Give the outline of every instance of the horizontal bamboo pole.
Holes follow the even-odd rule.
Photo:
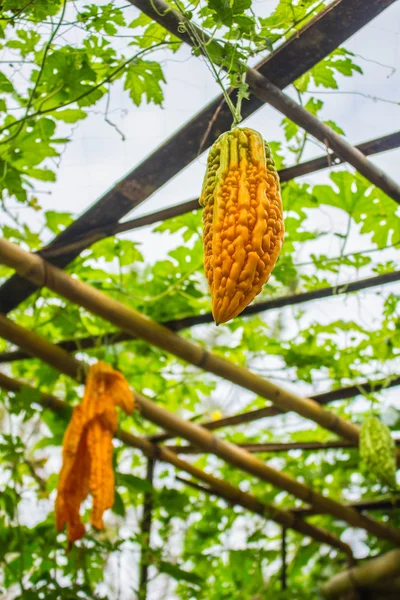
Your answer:
[[[336,441],[320,442],[295,442],[255,443],[245,443],[235,444],[239,447],[242,448],[251,453],[286,452],[293,450],[312,451],[335,449],[358,448],[357,444],[340,440]],[[168,445],[167,448],[178,454],[202,454],[201,450],[191,445]],[[395,439],[395,444],[400,445],[400,439]]]
[[[164,428],[172,434],[183,438],[207,452],[211,452],[230,464],[299,498],[317,509],[321,510],[347,522],[354,527],[360,527],[379,537],[400,545],[400,530],[394,529],[359,514],[352,509],[315,491],[311,488],[287,475],[276,470],[269,466],[239,447],[215,437],[208,431],[200,426],[186,421],[164,409],[142,395],[135,392],[135,401],[143,417]],[[65,352],[64,357],[60,357],[61,349],[57,355],[50,352],[53,345],[34,332],[30,331],[27,336],[31,351],[36,344],[36,355],[61,372],[71,376],[74,368],[76,369],[75,379],[82,382],[85,376],[85,366],[75,359]],[[20,329],[19,338],[23,343],[23,328],[15,323],[10,333],[15,329]],[[0,333],[4,332],[0,324]],[[38,337],[38,343],[33,342]],[[148,439],[143,441],[151,443]]]
[[[259,500],[254,496],[237,488],[224,480],[217,478],[205,472],[199,468],[184,461],[172,452],[119,428],[115,436],[128,446],[139,449],[149,458],[153,458],[167,462],[179,469],[206,483],[214,488],[218,496],[230,503],[240,506],[254,513],[288,527],[321,543],[329,545],[345,553],[351,558],[352,552],[350,546],[329,532],[319,527],[309,524],[295,514]],[[0,387],[11,392],[18,392],[25,388],[35,393],[35,402],[55,412],[62,413],[66,416],[70,416],[72,410],[69,405],[56,397],[48,394],[41,393],[39,398],[36,397],[36,389],[29,385],[0,373]]]
[[[380,188],[394,200],[400,204],[400,186],[382,170],[369,161],[363,154],[330,128],[280,90],[276,85],[255,69],[249,68],[246,72],[246,81],[252,93],[259,99],[269,104],[332,150],[343,160],[350,164],[376,186]],[[203,49],[196,40],[196,36],[210,47],[215,47],[217,57],[222,47],[205,32],[179,12],[172,8],[163,0],[129,0],[131,4],[135,5],[143,12],[190,46],[195,47],[204,54]],[[191,34],[191,29],[195,29],[196,35]],[[237,61],[237,66],[241,66]]]
[[[400,550],[394,550],[376,558],[366,561],[363,565],[354,567],[351,569],[336,575],[321,587],[322,594],[327,598],[337,598],[349,591],[354,590],[367,590],[371,588],[376,584],[385,583],[389,580],[400,575]]]
[[[387,378],[375,381],[364,381],[354,385],[336,389],[309,396],[312,399],[320,404],[327,404],[334,401],[351,398],[360,394],[364,394],[376,392],[400,385],[400,377],[395,377],[392,380]],[[218,429],[256,421],[268,417],[275,416],[286,412],[274,406],[268,406],[263,408],[245,412],[238,413],[234,415],[211,421],[207,421],[200,423],[204,428],[214,431]],[[170,435],[166,433],[157,434],[149,437],[150,440],[158,443],[171,439]]]
[[[199,368],[230,381],[271,401],[283,410],[293,411],[346,439],[357,443],[359,438],[359,427],[325,409],[313,400],[302,398],[291,392],[280,387],[268,380],[261,378],[248,370],[210,352],[198,344],[182,338],[165,327],[157,323],[90,286],[75,279],[43,260],[40,256],[29,253],[3,238],[0,242],[0,262],[16,270],[19,275],[40,286],[45,286],[66,299],[85,308],[90,312],[112,323],[117,327],[150,343],[174,355]]]
[[[321,288],[311,291],[273,298],[251,304],[240,315],[245,317],[275,309],[307,302],[329,297],[333,297],[396,282],[400,280],[400,270],[354,281],[342,283],[336,286]],[[106,345],[116,344],[134,339],[136,337],[124,332],[112,332],[98,336],[89,336],[72,340],[65,340],[57,344],[70,352]],[[212,312],[162,322],[161,324],[176,332],[196,325],[213,323]],[[0,363],[9,362],[30,357],[25,353],[19,350],[17,351],[0,353]]]

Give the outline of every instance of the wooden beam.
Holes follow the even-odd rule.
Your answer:
[[[336,166],[344,162],[337,154],[330,152],[319,157],[299,164],[294,166],[282,169],[279,172],[280,181],[283,182],[312,173],[328,168],[332,166]],[[400,130],[393,133],[355,146],[364,156],[368,156],[380,153],[400,147]]]
[[[357,444],[351,442],[347,442],[342,440],[337,441],[319,442],[291,442],[261,443],[242,443],[236,444],[240,447],[251,453],[274,453],[287,452],[292,450],[313,451],[335,449],[358,448]],[[200,454],[202,453],[200,449],[193,446],[185,445],[178,445],[176,446],[168,445],[167,448],[178,454]],[[394,440],[397,445],[400,445],[400,439]],[[158,441],[153,439],[152,441]]]
[[[361,174],[400,205],[400,186],[386,173],[367,159],[362,153],[329,127],[320,121],[313,115],[255,70],[248,69],[246,80],[253,92],[260,98],[272,106],[292,121],[332,150],[344,161],[350,164]]]
[[[155,223],[196,211],[201,209],[198,197],[185,202],[136,218],[104,227],[93,229],[86,235],[70,243],[53,243],[50,249],[46,251],[46,259],[58,259],[73,252],[79,252],[101,239],[155,224]],[[332,166],[336,166],[344,162],[336,153],[328,152],[322,156],[294,166],[282,169],[278,172],[281,183],[283,183],[301,176],[315,172]],[[400,131],[363,143],[354,147],[367,156],[383,152],[400,147]]]
[[[321,528],[309,524],[287,510],[283,510],[276,506],[261,501],[249,493],[242,491],[224,480],[215,477],[195,466],[182,460],[175,454],[144,439],[119,428],[115,436],[127,446],[141,450],[148,458],[161,460],[168,463],[213,487],[217,495],[226,501],[244,508],[267,519],[271,519],[282,525],[290,528],[317,541],[334,547],[351,557],[352,551],[348,544],[340,540],[336,536]],[[40,394],[39,399],[34,393],[35,401],[44,407],[65,416],[71,416],[72,408],[66,403],[53,396],[46,394]],[[8,377],[0,372],[0,388],[17,393],[25,388],[36,393],[35,388],[23,382]]]
[[[80,237],[97,228],[112,226],[145,200],[197,157],[208,125],[212,123],[204,149],[212,144],[220,134],[231,127],[231,114],[224,104],[213,122],[212,120],[223,98],[218,96],[163,144],[104,195],[79,218],[54,239],[51,244],[40,252],[46,257],[53,244],[76,242]],[[287,87],[384,10],[392,4],[395,0],[334,0],[328,6],[257,66],[259,72],[280,89]],[[14,308],[36,290],[37,286],[17,276],[13,277],[0,287],[0,312],[6,313]],[[263,102],[253,96],[243,106],[242,114],[245,119],[262,106]],[[55,264],[63,268],[80,253],[81,248],[59,258],[50,259]]]
[[[69,276],[61,270],[51,265],[38,256],[27,252],[5,239],[0,239],[0,262],[14,269],[21,275],[37,285],[44,285],[60,296],[86,309],[90,312],[110,322],[117,327],[148,342],[203,370],[223,378],[271,401],[279,408],[286,411],[293,411],[349,441],[358,442],[360,429],[354,424],[331,412],[312,400],[298,396],[294,393],[256,375],[249,370],[208,351],[203,347],[189,340],[180,337],[166,328],[90,286]],[[10,329],[7,324],[0,321],[0,329]],[[58,348],[67,358],[72,357]],[[62,370],[57,361],[56,368]],[[30,331],[30,336],[37,335]]]
[[[388,511],[395,510],[400,508],[400,499],[390,498],[384,499],[375,499],[363,500],[346,504],[348,506],[350,506],[360,512],[367,511]],[[323,514],[308,505],[303,507],[294,507],[290,509],[293,512],[304,517],[307,516],[312,516],[318,514]]]
[[[369,161],[366,157],[332,129],[320,121],[302,106],[283,93],[280,88],[267,77],[255,69],[249,68],[246,73],[246,80],[252,93],[260,100],[269,104],[332,150],[343,160],[347,162],[375,185],[400,204],[400,186],[382,170]],[[196,26],[193,22],[189,23],[184,15],[173,9],[163,0],[128,0],[134,5],[190,46],[195,47],[203,54],[203,48],[199,46],[195,36],[190,31],[190,27],[196,32],[197,38],[208,44],[209,49],[214,46],[217,51],[221,46],[205,32]],[[222,61],[220,66],[225,70],[225,66]],[[182,27],[183,22],[187,27]]]

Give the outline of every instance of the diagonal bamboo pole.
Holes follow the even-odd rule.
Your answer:
[[[366,381],[350,386],[334,389],[327,392],[311,395],[310,398],[322,405],[339,400],[351,398],[360,394],[372,393],[395,387],[400,385],[400,377],[395,377],[392,379],[381,379],[374,382],[370,381]],[[202,422],[200,423],[204,428],[215,431],[221,428],[230,427],[256,421],[265,418],[272,417],[286,412],[273,406],[267,406],[263,408],[234,414],[230,416],[215,420]],[[170,435],[166,433],[160,433],[150,437],[151,441],[158,443],[171,439]]]
[[[282,525],[290,528],[317,541],[334,547],[352,557],[352,550],[346,543],[322,528],[309,524],[290,511],[283,510],[273,505],[262,502],[252,495],[237,488],[224,480],[215,477],[205,472],[199,468],[181,459],[171,451],[156,445],[143,438],[138,437],[122,429],[118,429],[116,436],[126,445],[140,450],[150,459],[157,459],[168,463],[213,487],[215,494],[228,502],[242,507],[265,518],[273,520]],[[42,392],[39,398],[36,397],[36,389],[25,382],[13,379],[0,372],[0,388],[16,393],[23,389],[27,389],[35,393],[35,401],[47,409],[63,414],[67,418],[71,415],[72,409],[69,405],[56,397]]]
[[[180,337],[175,333],[88,285],[75,279],[43,260],[40,256],[28,253],[6,239],[0,239],[0,262],[16,270],[18,274],[39,286],[45,286],[66,299],[85,308],[89,311],[112,323],[116,326],[176,356],[197,367],[221,377],[271,401],[283,410],[295,412],[344,438],[357,443],[359,438],[359,428],[321,406],[315,401],[301,397],[273,383],[254,374],[250,371],[208,351],[200,345]]]
[[[344,504],[361,512],[364,511],[390,511],[400,508],[400,500],[394,502],[390,497],[389,499],[378,500],[374,499],[370,500],[364,500],[348,503]],[[176,476],[177,480],[202,492],[209,495],[219,495],[211,486],[207,487],[196,483],[180,476]],[[310,516],[319,514],[323,514],[309,506],[302,506],[300,507],[294,507],[287,509],[292,513],[303,516]]]
[[[185,421],[176,415],[171,413],[135,391],[135,401],[143,417],[164,428],[171,433],[183,438],[207,452],[215,454],[230,464],[299,498],[312,506],[347,522],[352,526],[364,528],[371,533],[400,545],[400,530],[393,529],[358,513],[352,509],[315,491],[311,488],[287,475],[276,470],[244,450],[230,443],[213,436],[210,432],[198,425]],[[66,353],[62,360],[59,355],[53,356],[50,350],[53,345],[31,330],[28,334],[30,347],[32,352],[35,337],[39,338],[36,350],[36,355],[58,370],[69,375],[76,368],[75,380],[84,381],[85,366],[75,359],[70,363],[72,357]],[[22,339],[24,328],[14,323],[11,328],[7,328],[7,324],[3,320],[0,324],[0,333],[6,336],[12,334],[16,327],[20,329],[19,338]],[[43,349],[47,343],[47,349]]]
[[[392,283],[400,280],[400,270],[350,282],[345,282],[335,286],[326,287],[311,291],[273,298],[251,304],[241,313],[241,317],[248,316],[276,309],[324,298],[347,294],[352,292]],[[132,340],[135,337],[123,332],[112,332],[98,336],[90,336],[83,338],[65,340],[57,344],[70,352],[79,351],[89,348],[97,348],[105,344],[110,345]],[[211,312],[200,315],[195,315],[160,323],[169,329],[177,332],[190,327],[201,324],[213,323],[213,318]],[[23,359],[30,356],[18,350],[18,351],[0,353],[0,363]]]
[[[366,381],[350,386],[335,389],[310,396],[310,398],[323,405],[328,403],[353,397],[362,394],[372,393],[395,387],[400,385],[400,377],[395,377],[392,379],[382,379],[375,381]],[[207,421],[200,423],[205,429],[214,430],[256,421],[268,417],[276,416],[285,412],[273,406],[268,406],[263,408],[245,412],[239,413],[213,421]],[[161,433],[150,437],[151,441],[158,443],[171,439],[170,435],[166,433]]]
[[[388,497],[390,498],[378,499],[362,500],[350,503],[348,504],[359,511],[370,511],[395,510],[400,508],[400,499],[396,499],[392,497]],[[294,507],[290,509],[293,513],[303,516],[309,516],[322,513],[314,511],[316,510],[309,506],[303,506],[299,507]]]

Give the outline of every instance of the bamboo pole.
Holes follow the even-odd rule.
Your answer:
[[[32,357],[39,357],[45,362],[49,364],[57,370],[62,372],[71,377],[76,379],[76,374],[82,367],[82,362],[77,359],[72,355],[67,354],[63,349],[54,344],[50,344],[43,338],[34,332],[20,326],[0,313],[0,335],[12,343],[21,347]],[[84,371],[81,376],[84,380]],[[68,355],[68,360],[65,359]]]
[[[370,381],[366,381],[350,386],[335,389],[318,394],[312,395],[309,397],[320,404],[327,404],[334,401],[350,398],[361,394],[365,394],[395,387],[400,385],[400,377],[395,377],[392,379],[385,378],[374,382]],[[213,430],[256,421],[268,417],[276,416],[285,412],[274,406],[268,406],[263,408],[235,414],[231,416],[211,421],[207,421],[200,423],[206,429]],[[171,439],[170,435],[166,433],[157,434],[149,437],[151,440],[158,443]]]
[[[352,551],[349,545],[342,541],[336,536],[321,528],[307,523],[291,512],[261,501],[249,493],[244,492],[227,482],[211,475],[197,467],[181,459],[175,454],[165,448],[160,447],[143,438],[134,435],[122,429],[118,429],[115,436],[127,446],[141,450],[149,459],[157,459],[168,463],[211,486],[217,496],[222,498],[229,503],[240,506],[265,518],[273,520],[286,527],[290,528],[319,542],[333,547],[352,557]],[[68,404],[53,396],[41,393],[38,399],[36,395],[36,389],[24,382],[13,379],[0,372],[0,387],[8,391],[15,392],[27,389],[35,393],[35,401],[44,407],[58,413],[68,418],[72,412],[72,408]]]
[[[164,409],[142,395],[135,392],[135,400],[143,417],[164,428],[171,433],[187,440],[204,451],[213,453],[232,465],[258,478],[286,491],[309,504],[314,508],[324,511],[357,527],[361,527],[373,534],[396,543],[400,544],[400,530],[396,530],[359,514],[355,511],[336,501],[319,494],[309,487],[287,475],[274,469],[244,450],[230,443],[215,437],[208,431],[200,426],[186,421]],[[27,330],[27,336],[31,353],[35,344],[34,339],[38,340],[36,346],[36,355],[58,370],[71,376],[76,368],[74,378],[81,382],[85,379],[85,366],[70,355],[59,348],[57,354],[51,352],[53,345],[34,332]],[[14,323],[6,332],[13,334],[14,330],[18,330],[19,339],[22,343],[24,328]],[[4,333],[1,327],[0,321],[0,333]],[[59,354],[64,352],[64,358]]]
[[[316,492],[309,487],[267,465],[257,458],[239,447],[215,437],[208,431],[200,426],[186,421],[164,409],[142,395],[135,392],[135,400],[143,417],[164,428],[171,433],[187,440],[204,451],[213,453],[232,465],[256,477],[290,493],[316,508],[324,511],[338,518],[343,519],[355,527],[361,527],[373,534],[400,544],[400,532],[359,514],[354,510]],[[31,352],[37,338],[36,355],[58,370],[82,382],[85,377],[85,366],[67,353],[61,350],[56,354],[51,352],[53,345],[34,332],[26,330]],[[24,328],[14,323],[7,333],[13,333],[17,328],[20,341],[23,341],[23,334]],[[0,334],[5,332],[0,321]],[[73,376],[73,369],[77,370]],[[59,356],[64,352],[64,357]]]
[[[322,407],[315,401],[301,397],[276,385],[270,381],[257,376],[247,369],[234,364],[223,358],[209,352],[198,344],[182,338],[165,327],[157,323],[90,286],[69,276],[61,270],[44,261],[40,256],[29,253],[3,238],[0,242],[0,262],[16,270],[18,274],[39,286],[45,286],[66,299],[85,308],[90,312],[112,323],[116,326],[180,358],[197,367],[221,377],[271,401],[283,410],[293,411],[346,439],[358,443],[359,433],[358,427]]]
[[[342,159],[350,164],[376,186],[382,190],[398,203],[400,203],[400,186],[382,170],[369,161],[363,154],[330,128],[280,90],[276,85],[255,69],[249,68],[246,72],[246,81],[254,95],[264,102],[269,104],[335,152]],[[196,37],[210,48],[215,47],[217,57],[222,47],[205,32],[179,12],[172,8],[163,0],[128,0],[132,4],[190,46],[195,47],[204,55],[204,50],[198,42]],[[243,66],[237,60],[237,66]],[[222,69],[226,68],[222,62]]]
[[[336,286],[321,288],[311,291],[273,298],[251,304],[242,312],[241,316],[249,316],[263,312],[329,297],[333,297],[396,282],[400,280],[400,270],[350,282],[345,282]],[[57,344],[70,352],[79,351],[93,347],[97,348],[105,344],[110,345],[132,340],[136,337],[124,332],[112,332],[98,336],[88,336],[84,338],[65,340]],[[161,324],[176,332],[196,325],[205,324],[213,322],[212,312],[162,322]],[[0,363],[29,358],[29,355],[18,349],[17,351],[0,353]]]
[[[382,582],[386,583],[386,580],[400,576],[400,550],[394,550],[376,558],[369,560],[360,566],[357,566],[336,575],[321,587],[322,594],[327,598],[337,598],[343,594],[352,590],[361,590],[370,588]]]

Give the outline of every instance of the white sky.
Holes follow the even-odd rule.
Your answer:
[[[122,141],[117,132],[103,121],[100,108],[96,106],[91,115],[77,126],[71,143],[67,145],[58,172],[58,182],[51,185],[52,195],[39,194],[42,206],[58,210],[68,210],[78,215],[90,206],[100,196],[195,114],[220,91],[202,59],[191,57],[187,47],[183,47],[176,55],[168,54],[163,63],[167,84],[164,88],[165,97],[164,108],[145,104],[135,108],[119,81],[111,88],[110,117],[124,133],[126,140]],[[359,55],[355,60],[363,68],[365,76],[356,75],[351,78],[339,77],[340,92],[355,92],[387,99],[399,103],[400,71],[390,69],[399,67],[400,4],[395,3],[343,46]],[[317,88],[321,99],[326,103],[321,117],[335,120],[344,130],[349,141],[357,144],[392,132],[400,128],[400,105],[371,100],[359,95],[337,94],[323,88]],[[129,218],[199,196],[206,158],[204,154],[130,214]],[[260,131],[268,141],[281,140],[283,136],[280,126],[281,115],[271,107],[265,106],[244,122]],[[144,243],[144,249],[149,260],[161,258],[166,253],[166,235],[162,239],[162,246],[145,229],[135,231],[128,237]],[[400,149],[370,159],[397,179]],[[256,2],[256,12],[271,12],[277,0],[267,0],[263,2]],[[304,180],[314,183],[325,182],[330,174],[325,171],[308,176]],[[308,143],[305,158],[321,155],[321,149],[313,143]],[[139,11],[133,7],[126,10],[126,16],[131,11],[133,20]],[[383,67],[368,61],[376,61],[390,67]],[[176,245],[176,239],[170,239],[171,246]],[[44,189],[44,184],[39,184],[37,189]]]

